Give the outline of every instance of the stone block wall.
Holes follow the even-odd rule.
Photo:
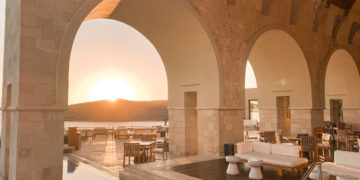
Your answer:
[[[343,118],[345,123],[348,123],[352,124],[352,129],[356,131],[360,131],[360,108],[344,108],[343,111]]]
[[[220,146],[219,142],[220,144],[219,116],[219,111],[216,109],[198,109],[198,154],[207,155],[218,155],[221,153],[219,152]]]
[[[260,116],[260,120],[259,120],[261,124],[260,125],[260,130],[268,131],[272,131],[277,129],[277,112],[276,108],[265,108],[263,109],[259,109]]]
[[[185,156],[186,151],[185,146],[186,137],[185,128],[185,114],[184,109],[168,109],[169,119],[169,127],[170,151],[174,156],[178,157]]]
[[[295,136],[299,133],[305,133],[312,134],[311,117],[311,109],[291,109],[291,136]]]

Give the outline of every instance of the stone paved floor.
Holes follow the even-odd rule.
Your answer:
[[[74,158],[84,159],[92,164],[104,169],[108,171],[112,171],[112,174],[118,174],[118,172],[126,170],[123,166],[123,150],[124,152],[123,143],[130,141],[127,139],[115,139],[110,137],[106,139],[105,136],[97,136],[95,140],[93,140],[90,138],[87,140],[82,140],[81,149],[70,154],[69,156],[76,157]],[[130,165],[134,165],[133,157],[130,159]],[[158,155],[156,159],[161,159],[162,157]],[[128,157],[126,157],[126,166],[128,163]],[[168,154],[169,158],[172,156]],[[159,161],[161,160],[156,160]]]

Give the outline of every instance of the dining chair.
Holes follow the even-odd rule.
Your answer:
[[[353,151],[353,147],[354,143],[358,142],[357,141],[357,134],[355,133],[346,133],[346,151]]]
[[[326,133],[323,133],[322,136],[320,144],[319,141],[316,146],[316,157],[318,161],[320,158],[319,154],[319,150],[322,150],[323,160],[326,161],[331,161],[332,157],[331,156],[331,150],[330,139],[331,135]],[[329,158],[326,158],[325,151],[327,151],[328,157]]]
[[[92,135],[92,139],[95,140],[96,136],[99,135],[105,135],[107,140],[108,136],[107,129],[103,127],[97,127],[95,128],[94,129]]]
[[[247,128],[245,131],[245,141],[258,141],[258,137],[256,134],[254,137],[253,133],[249,133],[249,131]]]
[[[341,130],[339,129],[335,132],[337,132],[336,137],[336,145],[337,151],[338,149],[339,151],[340,143],[345,143],[345,144],[347,147],[346,142],[346,130]],[[346,149],[348,148],[344,148]]]
[[[272,143],[272,144],[276,143],[276,140],[275,131],[264,131],[263,133],[263,137],[260,139],[264,142]]]
[[[309,161],[313,161],[315,160],[314,156],[316,144],[316,141],[314,137],[312,136],[300,136],[300,156],[303,157],[305,152],[309,154],[309,158],[308,156]]]
[[[317,128],[315,128],[315,134],[314,132],[315,136],[315,137],[318,143],[321,143],[322,141],[322,136],[324,132],[324,129],[319,127]]]
[[[167,151],[167,139],[165,138],[164,140],[161,148],[156,147],[150,150],[150,154],[152,154],[149,156],[153,157],[153,154],[162,154],[163,158],[162,158],[163,160],[168,158],[167,153],[168,149]],[[154,155],[154,159],[156,160],[156,158]]]
[[[139,163],[144,160],[141,157],[141,152],[140,143],[124,143],[124,145],[123,143],[124,147],[123,164],[124,168],[125,166],[125,158],[127,157],[129,158],[128,162],[130,165],[130,161],[131,157],[137,158],[137,162]]]
[[[115,134],[115,138],[120,139],[128,139],[129,137],[128,130],[124,128],[120,128],[122,129],[116,129]]]
[[[358,150],[360,153],[360,138],[357,139],[358,145]]]

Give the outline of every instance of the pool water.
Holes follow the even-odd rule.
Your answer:
[[[79,162],[79,163],[72,162],[72,161],[67,159],[63,159],[63,180],[119,180],[119,178],[97,169],[85,164]]]

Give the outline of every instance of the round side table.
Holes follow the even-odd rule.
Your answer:
[[[239,173],[239,171],[237,163],[241,162],[240,161],[240,159],[238,157],[234,156],[226,156],[226,162],[230,163],[229,164],[227,170],[227,174],[232,175],[238,175]]]
[[[249,159],[248,162],[249,166],[250,164],[251,170],[250,168],[249,178],[252,179],[263,179],[263,175],[262,174],[261,169],[260,169],[263,163],[263,161],[262,160],[254,159]]]

